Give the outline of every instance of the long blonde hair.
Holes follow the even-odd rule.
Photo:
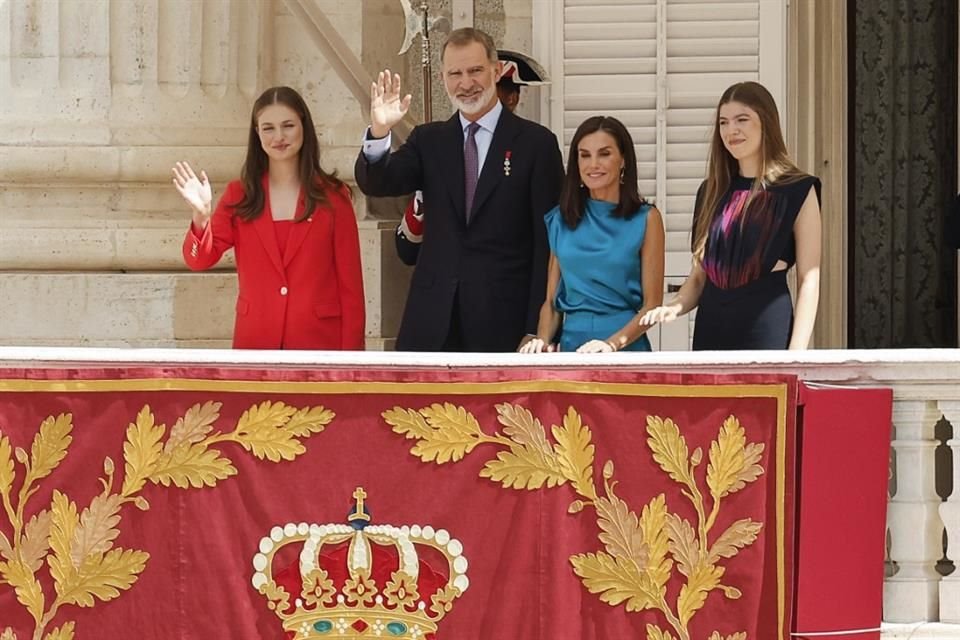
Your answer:
[[[748,81],[734,84],[725,90],[718,103],[714,120],[714,129],[710,145],[706,180],[695,217],[697,221],[693,233],[693,255],[696,260],[702,260],[706,240],[713,217],[721,200],[727,192],[733,179],[739,172],[738,162],[726,149],[720,134],[719,119],[720,107],[734,101],[743,104],[757,113],[761,124],[761,167],[751,189],[751,196],[764,187],[779,182],[789,184],[806,176],[794,163],[788,155],[782,132],[777,108],[774,99],[767,89],[759,83]]]

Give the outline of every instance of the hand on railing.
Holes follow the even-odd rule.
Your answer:
[[[533,353],[552,352],[559,351],[558,345],[550,343],[538,337],[534,337],[522,343],[518,350],[521,353]]]
[[[679,316],[680,308],[680,304],[673,304],[660,306],[650,310],[643,315],[638,321],[640,325],[646,325],[651,326],[660,323],[665,323],[673,321]]]

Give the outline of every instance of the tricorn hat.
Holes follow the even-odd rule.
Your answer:
[[[508,81],[521,86],[535,86],[549,84],[550,80],[544,68],[533,58],[521,53],[500,49],[498,53],[498,58],[503,64],[503,74],[500,82]]]

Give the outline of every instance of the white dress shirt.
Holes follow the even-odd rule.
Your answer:
[[[498,100],[493,108],[477,121],[480,126],[475,135],[478,152],[478,178],[481,171],[492,141],[493,134],[503,110],[503,104]],[[374,163],[381,159],[390,149],[392,137],[392,132],[383,138],[375,139],[369,139],[370,131],[369,126],[363,141],[363,154],[369,162]],[[458,111],[464,142],[467,134],[466,129],[472,123]]]

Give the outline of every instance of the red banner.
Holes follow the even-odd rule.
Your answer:
[[[429,369],[252,370],[196,368],[33,370],[0,371],[0,634],[0,638],[324,638],[501,639],[787,640],[791,629],[796,378],[782,375],[709,376],[566,369]]]

